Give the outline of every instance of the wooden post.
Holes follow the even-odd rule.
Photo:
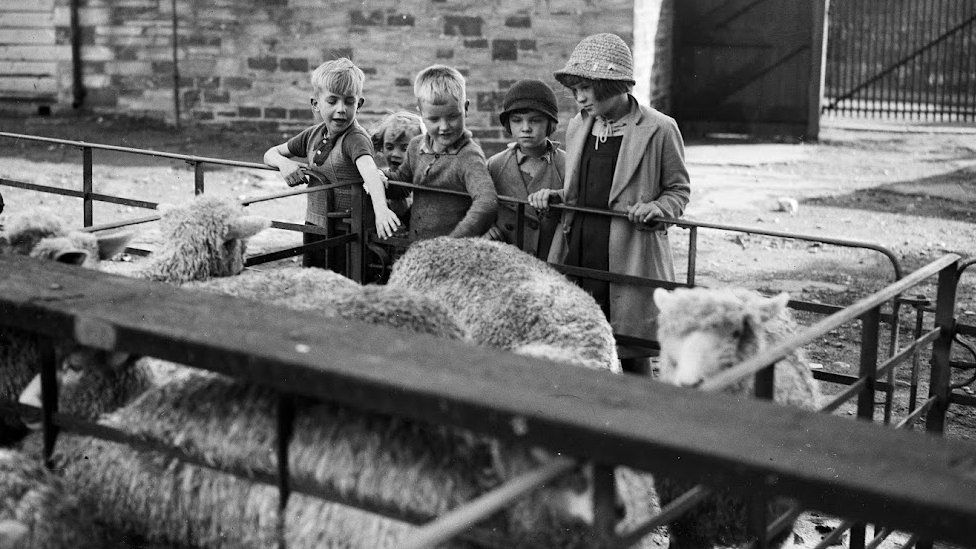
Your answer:
[[[808,114],[806,136],[808,140],[815,140],[819,138],[821,107],[825,82],[825,74],[829,17],[829,0],[812,0],[811,39],[810,57],[811,63],[810,69]]]

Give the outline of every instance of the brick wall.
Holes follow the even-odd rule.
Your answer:
[[[367,73],[366,102],[361,117],[367,127],[390,110],[413,109],[412,78],[421,68],[437,62],[456,66],[467,78],[471,108],[468,124],[487,149],[496,148],[504,139],[496,119],[501,97],[514,79],[533,77],[548,81],[558,93],[563,124],[575,113],[572,99],[552,78],[552,72],[561,67],[580,38],[594,32],[615,32],[635,47],[640,80],[636,90],[643,101],[667,108],[670,83],[671,0],[484,0],[371,0],[357,2],[322,0],[177,0],[179,93],[183,122],[259,125],[271,130],[291,130],[313,123],[308,74],[318,63],[336,56],[348,56]],[[171,0],[86,0],[81,13],[86,104],[97,111],[129,113],[174,120]],[[57,39],[69,44],[67,0],[55,0]],[[60,101],[70,103],[70,71],[61,71]]]

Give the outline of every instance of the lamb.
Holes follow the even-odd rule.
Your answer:
[[[794,333],[796,325],[787,307],[788,295],[783,293],[769,299],[747,289],[697,289],[655,290],[654,300],[659,310],[658,338],[661,346],[661,380],[678,386],[697,387],[703,381],[743,361],[788,338]],[[682,548],[739,545],[749,540],[745,525],[749,523],[746,502],[732,494],[722,493],[703,502],[670,524],[673,546]],[[821,396],[819,386],[813,377],[803,352],[798,349],[775,364],[774,402],[814,410],[818,409]],[[658,477],[657,488],[663,506],[691,487],[691,483]],[[748,377],[724,390],[729,393],[753,395],[754,377]],[[777,517],[788,509],[789,501],[780,499],[769,505],[770,516]]]
[[[600,308],[592,297],[542,261],[510,245],[478,238],[458,239],[441,237],[414,243],[394,265],[388,285],[420,292],[445,304],[476,343],[546,358],[557,358],[591,368],[620,372],[620,368],[613,333]]]

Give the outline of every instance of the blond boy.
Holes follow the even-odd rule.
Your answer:
[[[414,190],[409,225],[411,240],[419,240],[445,235],[455,237],[481,236],[491,227],[497,214],[497,197],[481,147],[473,141],[465,123],[468,104],[465,88],[465,79],[455,68],[435,64],[419,72],[415,80],[414,91],[426,133],[412,139],[407,149],[406,159],[398,168],[389,172],[390,179],[441,189],[468,193],[468,197],[423,190]],[[406,193],[402,189],[390,188],[389,196],[400,196]]]
[[[312,72],[311,81],[314,93],[311,99],[312,110],[320,115],[323,121],[304,130],[287,141],[271,148],[264,155],[265,163],[277,167],[286,184],[293,186],[305,183],[312,185],[349,183],[363,185],[371,200],[377,234],[384,238],[389,237],[401,223],[388,206],[382,176],[375,163],[370,135],[356,122],[356,117],[365,100],[362,95],[365,78],[364,72],[345,57],[323,63]],[[327,213],[350,211],[353,188],[341,187],[334,191],[334,204],[330,204],[325,191],[308,194],[306,217],[306,224],[330,228],[332,233],[341,234],[349,229],[338,225]],[[338,272],[345,272],[345,253],[310,252],[305,255],[304,266],[327,267]],[[305,233],[305,244],[322,240],[322,236]],[[317,178],[306,177],[305,168],[316,173]]]

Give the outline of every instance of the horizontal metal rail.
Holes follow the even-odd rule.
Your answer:
[[[398,546],[404,549],[423,549],[437,546],[453,538],[502,509],[509,504],[530,492],[538,489],[548,482],[566,474],[577,468],[578,464],[572,459],[557,457],[550,462],[534,470],[519,476],[458,508],[444,514],[435,520],[417,529]]]
[[[4,132],[0,132],[1,137],[64,145],[79,148],[89,148],[95,150],[101,150],[121,152],[160,158],[175,159],[195,163],[204,163],[224,166],[257,169],[274,171],[276,168],[260,163],[238,161],[216,158],[165,152],[152,150],[110,145],[73,140],[69,140]]]
[[[826,549],[839,543],[843,534],[852,528],[856,522],[853,521],[844,521],[829,534],[822,539],[813,549]]]
[[[925,413],[937,402],[938,398],[937,396],[932,396],[924,402],[915,410],[900,422],[894,426],[897,429],[904,428],[908,428],[912,426],[913,422],[920,418]]]
[[[665,506],[658,514],[618,538],[611,546],[622,549],[631,547],[655,530],[669,523],[711,496],[712,491],[703,485],[699,484],[690,489]]]
[[[705,381],[700,389],[707,391],[717,391],[740,380],[781,359],[790,353],[844,324],[861,316],[870,310],[879,306],[924,280],[936,274],[943,268],[959,260],[960,256],[952,253],[937,259],[879,291],[858,301],[846,308],[820,321],[799,333],[796,337],[776,345],[754,357]]]
[[[939,328],[934,328],[917,339],[913,341],[910,345],[902,349],[896,354],[886,360],[877,367],[876,377],[881,377],[887,375],[888,371],[908,358],[924,346],[936,340],[943,331]]]

